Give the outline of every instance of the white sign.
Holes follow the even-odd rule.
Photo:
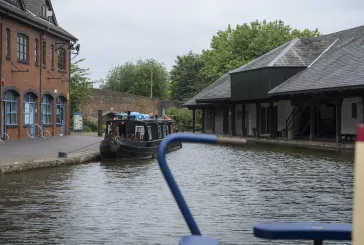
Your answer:
[[[83,121],[82,112],[75,112],[73,117],[74,121],[73,126],[73,131],[83,131]]]

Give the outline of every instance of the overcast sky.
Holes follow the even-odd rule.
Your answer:
[[[59,25],[78,38],[81,45],[79,58],[87,58],[82,67],[90,68],[90,79],[95,80],[105,77],[111,67],[129,61],[134,61],[140,58],[153,58],[165,64],[167,69],[171,69],[177,55],[185,54],[190,50],[198,52],[209,47],[211,37],[219,30],[226,29],[229,23],[233,27],[240,24],[257,20],[261,21],[265,19],[269,21],[280,19],[292,27],[300,29],[308,28],[313,29],[318,28],[321,33],[326,34],[358,26],[364,25],[364,0],[358,0],[256,0],[179,0],[79,0],[51,0]]]

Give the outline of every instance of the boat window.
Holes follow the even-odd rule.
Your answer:
[[[151,126],[147,126],[148,130],[148,139],[151,140],[152,140],[152,131]]]
[[[137,139],[142,139],[144,136],[144,126],[136,126],[135,129],[135,135]]]
[[[166,125],[163,125],[163,135],[165,138],[168,134],[166,129]]]
[[[161,138],[162,138],[161,133],[161,125],[158,125],[158,137]]]

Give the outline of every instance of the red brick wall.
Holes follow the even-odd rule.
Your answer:
[[[97,122],[98,110],[102,110],[104,114],[111,112],[124,112],[128,110],[135,111],[146,114],[153,113],[154,115],[158,113],[158,100],[146,97],[141,96],[137,96],[119,92],[105,90],[99,89],[93,89],[92,91],[91,98],[81,106],[81,110],[83,113],[84,117],[88,117],[91,121]]]
[[[69,41],[63,40],[49,34],[45,33],[46,51],[46,56],[45,67],[41,67],[42,51],[42,38],[41,36],[44,32],[27,25],[21,23],[9,18],[3,18],[1,37],[2,53],[2,58],[1,79],[5,81],[5,85],[1,87],[3,92],[11,87],[15,87],[19,93],[18,102],[18,127],[6,129],[11,139],[20,138],[28,138],[27,129],[23,127],[23,100],[24,92],[29,89],[35,90],[38,97],[36,102],[37,106],[37,113],[36,115],[37,123],[40,124],[41,98],[43,94],[47,92],[54,97],[52,108],[52,126],[45,128],[53,135],[59,135],[61,131],[60,127],[56,126],[56,96],[63,95],[67,100],[70,88],[70,77],[69,68],[70,56]],[[29,38],[28,45],[28,64],[19,63],[17,60],[17,33],[25,34]],[[58,72],[58,62],[57,47],[62,46],[55,43],[66,43],[63,47],[66,51],[66,69],[64,73]],[[5,58],[5,37],[7,28],[11,30],[10,60]],[[38,61],[39,65],[35,65],[34,52],[35,39],[38,39]],[[69,102],[67,101],[66,119],[66,134],[69,134],[69,128],[70,124],[68,119],[69,111]],[[55,49],[54,56],[54,69],[51,68],[50,61],[51,54],[50,49],[52,43]],[[23,71],[29,70],[29,72],[12,72],[12,70],[17,70],[17,68]],[[63,79],[48,79],[53,77]],[[56,88],[57,94],[54,93]]]

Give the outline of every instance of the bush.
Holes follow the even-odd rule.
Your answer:
[[[84,117],[83,128],[84,126],[84,131],[89,132],[97,132],[97,129],[98,127],[96,123],[94,123],[91,121],[86,117],[85,119]],[[90,131],[86,131],[85,128],[87,128],[87,130],[92,130]]]
[[[182,108],[170,107],[167,111],[166,115],[167,114],[169,116],[176,116],[175,120],[178,125],[179,123],[179,127],[182,127],[187,130],[192,129],[192,125],[193,115],[192,116],[193,111],[186,108]],[[196,120],[195,125],[196,127],[202,123],[202,114],[197,109],[196,114]]]

